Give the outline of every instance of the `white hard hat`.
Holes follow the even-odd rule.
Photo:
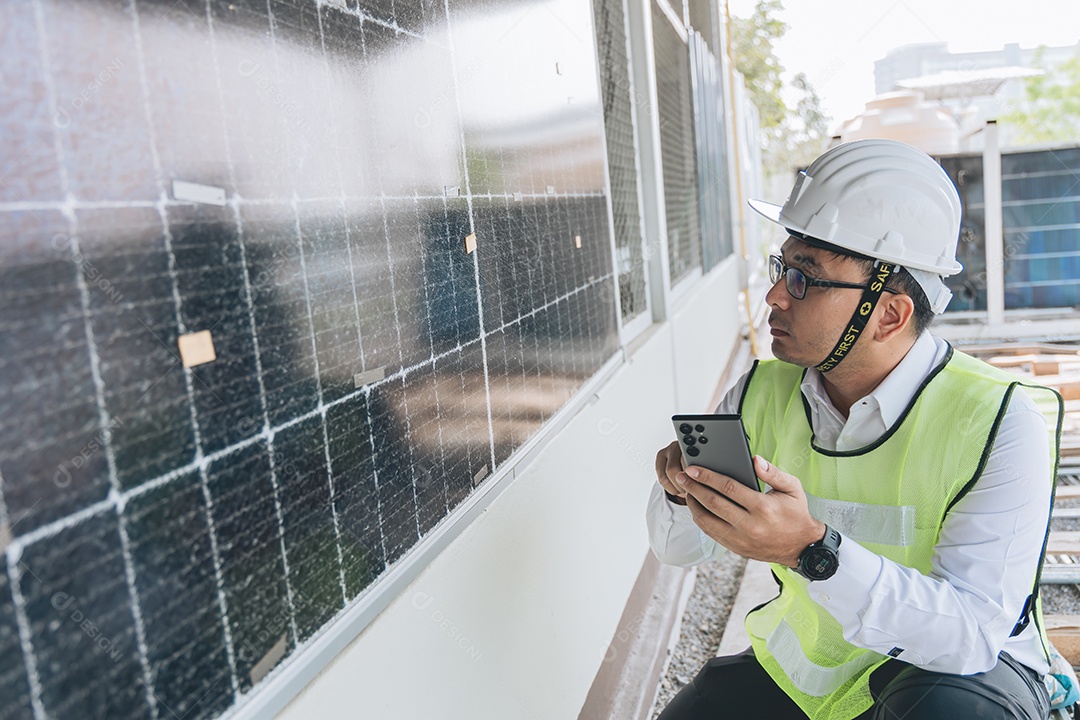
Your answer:
[[[955,186],[940,165],[924,152],[896,140],[868,139],[844,143],[823,153],[798,178],[784,206],[751,199],[749,205],[768,219],[798,233],[862,255],[898,264],[908,270],[924,290],[934,313],[943,312],[951,296],[941,279],[961,272],[962,266],[956,259],[962,206]]]

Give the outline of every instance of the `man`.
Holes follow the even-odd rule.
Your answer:
[[[659,451],[648,513],[651,546],[661,561],[687,567],[718,556],[725,550],[770,563],[781,593],[746,617],[752,648],[736,656],[715,658],[669,703],[660,720],[740,718],[879,718],[1046,718],[1050,709],[1043,678],[1050,665],[1036,592],[1056,473],[1060,398],[960,353],[925,329],[952,297],[941,279],[962,269],[955,257],[961,205],[950,179],[932,158],[895,140],[863,140],[830,149],[801,174],[783,208],[752,200],[754,209],[786,228],[790,235],[770,264],[773,286],[767,295],[774,361],[757,363],[725,396],[716,413],[741,413],[764,492],[756,492],[723,475],[692,466],[683,468],[678,442]]]

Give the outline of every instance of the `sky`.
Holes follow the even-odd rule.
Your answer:
[[[785,70],[785,82],[802,70],[820,96],[824,110],[831,117],[830,130],[861,111],[874,94],[873,64],[890,50],[911,43],[947,42],[951,52],[999,50],[1007,43],[1018,43],[1023,47],[1074,45],[1080,40],[1080,3],[1076,0],[982,0],[784,0],[785,9],[780,16],[790,27],[774,49]],[[744,18],[752,14],[755,0],[730,0],[730,14]]]

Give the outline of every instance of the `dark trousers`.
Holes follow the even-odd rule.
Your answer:
[[[963,720],[969,718],[1004,720],[1045,720],[1049,715],[1049,698],[1041,677],[1003,651],[996,666],[988,672],[965,676],[930,672],[897,660],[890,660],[872,673],[869,685],[876,704],[856,720]],[[710,659],[693,680],[676,695],[661,714],[658,720],[806,720],[806,716],[774,682],[757,661],[752,652],[748,650],[740,654]]]

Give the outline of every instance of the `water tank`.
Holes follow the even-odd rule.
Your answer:
[[[923,93],[915,91],[896,91],[879,95],[866,104],[866,109],[860,114],[845,122],[840,129],[841,142],[869,138],[887,138],[905,142],[933,155],[954,153],[958,151],[959,137],[959,125],[948,109],[924,100]]]

